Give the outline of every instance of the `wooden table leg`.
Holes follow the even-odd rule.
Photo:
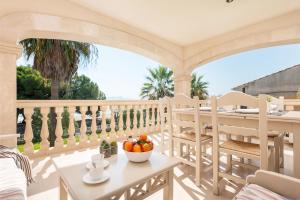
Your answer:
[[[169,170],[168,173],[167,184],[163,190],[163,200],[173,200],[173,168]]]
[[[296,178],[300,178],[300,125],[299,125],[295,127],[293,134],[293,158],[294,166],[293,171],[294,169],[294,175]]]
[[[59,179],[60,188],[59,195],[59,199],[62,200],[67,200],[68,198],[68,196],[65,185],[61,177]]]

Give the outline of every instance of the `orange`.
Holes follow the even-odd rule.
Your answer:
[[[142,149],[140,145],[139,144],[135,144],[133,147],[133,152],[142,152]]]
[[[148,143],[150,147],[150,150],[154,149],[153,148],[153,144],[151,141],[149,142]]]
[[[143,141],[147,141],[147,135],[146,134],[142,134],[139,136],[139,140]]]
[[[126,141],[124,144],[124,150],[131,152],[133,149],[133,143],[129,141]]]
[[[142,150],[145,152],[150,151],[152,148],[150,144],[146,143],[142,145]]]

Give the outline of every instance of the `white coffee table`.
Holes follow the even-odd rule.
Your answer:
[[[88,172],[85,165],[90,159],[91,155],[99,152],[96,150],[89,150],[82,152],[78,152],[53,158],[53,161],[58,171],[60,178],[60,200],[66,200],[69,192],[71,197],[75,200],[97,199],[98,200],[119,200],[123,195],[125,199],[136,200],[143,199],[147,197],[161,189],[163,189],[164,197],[165,200],[169,200],[173,199],[173,168],[180,163],[177,159],[168,157],[164,155],[154,152],[153,153],[148,161],[143,163],[133,163],[127,160],[125,153],[120,153],[107,159],[110,163],[109,167],[106,169],[110,175],[110,179],[104,183],[93,185],[89,185],[82,182],[82,176]]]

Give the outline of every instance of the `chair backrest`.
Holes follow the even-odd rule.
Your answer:
[[[174,96],[174,97],[170,99],[170,103],[172,122],[173,130],[179,130],[182,128],[194,128],[194,130],[197,135],[200,134],[200,130],[199,111],[199,101],[198,97],[192,98],[189,97],[183,94],[179,94]],[[185,116],[183,113],[186,111],[188,111],[192,113],[192,115]]]
[[[170,97],[159,98],[159,105],[161,128],[162,131],[166,131],[164,130],[171,131],[169,130],[170,126],[169,123],[171,122],[171,118],[170,101]]]
[[[284,98],[285,97],[281,96],[278,98],[271,96],[267,96],[268,104],[268,110],[269,112],[273,112],[284,111]]]
[[[213,133],[214,139],[219,140],[219,133],[223,133],[232,135],[243,136],[257,137],[259,139],[261,151],[261,159],[267,160],[267,99],[267,95],[260,95],[257,97],[252,96],[239,92],[231,92],[219,98],[215,97],[216,96],[211,97],[212,109],[212,117]],[[239,120],[223,120],[219,118],[218,109],[225,106],[234,106],[232,107],[246,106],[252,108],[258,108],[259,113],[257,123],[250,122],[246,117],[242,118],[239,118]],[[262,164],[262,168],[266,169],[266,164]]]

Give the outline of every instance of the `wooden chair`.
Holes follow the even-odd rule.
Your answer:
[[[170,125],[170,142],[169,146],[170,152],[170,156],[174,156],[174,144],[178,144],[177,153],[176,157],[186,164],[190,166],[195,167],[196,173],[196,185],[200,185],[200,180],[201,162],[202,156],[201,145],[211,142],[212,138],[211,136],[201,135],[199,115],[199,99],[195,98],[193,99],[184,95],[175,95],[175,97],[170,100],[171,120],[169,121]],[[187,110],[192,111],[192,118],[185,118],[184,113]],[[195,161],[190,159],[194,151],[195,155]]]
[[[275,157],[275,171],[278,172],[279,172],[280,168],[283,167],[284,167],[284,134],[286,133],[275,131],[268,133],[268,139],[274,143]],[[273,111],[272,110],[272,105],[276,105],[277,109],[277,110],[282,111],[284,110],[284,106],[283,101],[284,101],[284,97],[280,97],[278,98],[269,96],[269,100],[268,104],[269,110]]]
[[[246,180],[246,186],[233,198],[234,200],[245,199],[245,195],[247,195],[247,189],[249,186],[254,184],[268,190],[267,193],[271,192],[280,195],[286,199],[300,199],[300,180],[295,178],[280,174],[268,171],[261,170],[257,170],[255,174],[256,175],[249,175]],[[252,200],[254,198],[253,195],[259,196],[267,192],[262,192],[261,188],[260,187],[256,194],[254,194],[255,190],[251,189],[248,195],[250,195]],[[269,196],[271,200],[274,194],[273,194],[269,195],[266,196]],[[267,197],[262,195],[260,199],[264,199]]]
[[[275,153],[274,160],[274,171],[279,172],[281,167],[285,166],[284,165],[284,132],[273,131],[269,131],[268,134],[268,138],[269,142],[273,143],[274,147],[274,155]],[[284,98],[283,97],[275,98],[277,97],[268,96],[267,98],[268,102],[267,107],[268,105],[268,111],[270,112],[274,111],[272,107],[273,106],[275,105],[277,107],[275,112],[282,111],[284,110],[283,106],[283,102]],[[246,141],[251,142],[251,137],[248,137]]]
[[[234,181],[238,183],[245,184],[245,180],[229,173],[232,170],[227,170],[224,172],[219,171],[219,156],[220,152],[227,154],[229,157],[227,165],[230,165],[228,169],[231,169],[231,163],[232,155],[234,155],[240,158],[245,158],[253,160],[259,160],[261,169],[268,170],[268,161],[271,154],[268,148],[267,123],[267,102],[266,95],[261,95],[257,98],[240,92],[231,92],[217,99],[215,96],[211,97],[212,107],[213,142],[213,191],[215,194],[219,194],[219,178],[225,178]],[[257,123],[251,125],[242,119],[238,120],[225,120],[229,118],[220,118],[217,109],[227,105],[240,106],[245,106],[255,108],[259,108],[259,119]],[[259,144],[250,143],[238,140],[233,140],[232,137],[228,140],[220,143],[219,134],[222,133],[238,137],[253,137],[258,138]]]

